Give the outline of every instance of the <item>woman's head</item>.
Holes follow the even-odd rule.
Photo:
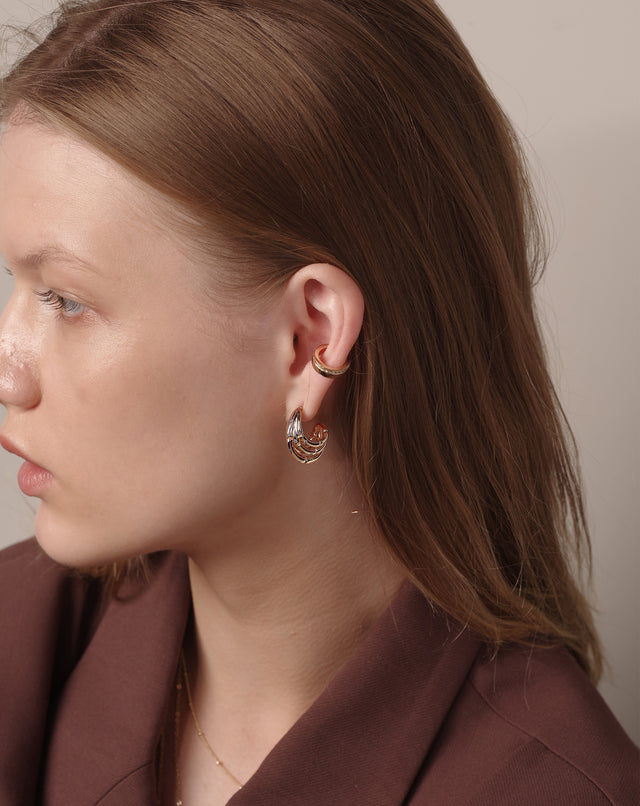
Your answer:
[[[155,0],[148,2],[99,1],[65,4],[51,35],[16,67],[2,86],[2,116],[32,115],[75,136],[169,199],[180,213],[173,222],[206,255],[215,255],[217,268],[210,278],[211,293],[259,305],[307,264],[332,264],[355,282],[364,300],[364,323],[352,355],[352,368],[330,415],[354,468],[371,518],[391,549],[434,602],[494,640],[525,639],[538,634],[564,639],[585,662],[594,643],[588,613],[569,576],[566,554],[583,525],[580,497],[561,414],[547,375],[533,308],[531,284],[540,254],[540,238],[518,149],[511,129],[460,40],[435,3],[424,0],[353,0]]]
[[[288,459],[281,439],[282,419],[275,396],[284,389],[271,364],[275,340],[283,338],[276,325],[277,306],[253,306],[251,317],[234,315],[203,290],[203,275],[216,271],[221,262],[213,256],[207,260],[166,224],[173,211],[170,205],[120,166],[66,132],[23,121],[7,128],[0,151],[0,245],[15,278],[16,292],[1,318],[0,398],[9,411],[3,435],[34,464],[48,471],[20,475],[24,492],[43,498],[36,517],[36,532],[43,547],[57,559],[70,565],[95,564],[164,548],[195,547],[193,542],[248,506],[246,501],[266,496],[277,481],[276,464],[267,460],[281,447],[281,464]],[[241,439],[254,446],[254,451],[238,447]]]

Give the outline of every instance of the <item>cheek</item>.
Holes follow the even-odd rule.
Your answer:
[[[187,548],[186,542],[227,521],[250,501],[264,499],[278,482],[273,459],[285,446],[282,413],[263,358],[232,354],[209,343],[180,344],[170,340],[130,346],[125,350],[94,351],[91,360],[69,362],[59,369],[57,376],[48,379],[49,387],[66,391],[49,399],[58,444],[52,469],[59,482],[60,495],[51,499],[50,509],[63,514],[65,522],[99,539],[103,532],[120,535],[131,553],[167,548]]]
[[[60,390],[51,405],[59,409],[53,418],[66,420],[65,430],[80,450],[84,446],[96,449],[96,461],[108,470],[113,462],[126,474],[128,463],[134,462],[133,471],[151,465],[163,454],[164,464],[170,456],[180,456],[185,450],[198,448],[204,431],[212,433],[233,407],[234,386],[226,381],[224,367],[217,366],[221,374],[220,383],[213,385],[209,379],[211,361],[171,343],[156,342],[149,344],[130,341],[124,350],[93,350],[91,355],[81,360],[69,361],[62,366],[57,377],[50,379],[49,387]]]
[[[133,450],[137,442],[152,432],[153,419],[160,416],[163,407],[172,403],[167,397],[171,381],[171,367],[165,367],[165,371],[153,361],[153,355],[133,340],[100,338],[99,332],[94,338],[84,337],[78,345],[68,338],[64,348],[43,357],[42,365],[45,369],[42,379],[44,418],[51,418],[52,424],[56,425],[59,438],[69,442],[79,454],[93,446],[96,450],[96,461],[106,460],[126,444]]]

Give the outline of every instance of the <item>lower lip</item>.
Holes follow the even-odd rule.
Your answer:
[[[43,468],[27,461],[20,467],[18,474],[18,484],[22,492],[28,496],[37,496],[49,486],[53,479],[52,474]]]

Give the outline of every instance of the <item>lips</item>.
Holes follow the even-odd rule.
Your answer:
[[[48,489],[53,480],[53,476],[49,471],[32,461],[26,452],[17,447],[9,438],[4,435],[0,435],[0,445],[9,452],[25,460],[18,473],[18,484],[21,490],[25,495],[39,497]]]

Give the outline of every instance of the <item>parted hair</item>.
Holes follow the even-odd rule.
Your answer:
[[[601,671],[600,649],[581,581],[589,567],[590,552],[573,439],[550,379],[534,303],[534,286],[545,261],[544,235],[516,135],[456,32],[435,2],[424,0],[87,0],[62,4],[47,35],[2,79],[0,113],[5,121],[21,107],[82,138],[172,200],[203,247],[229,251],[228,289],[266,294],[282,285],[299,268],[311,262],[331,262],[355,279],[365,298],[365,317],[340,402],[340,432],[365,498],[368,512],[386,545],[433,604],[496,646],[509,642],[567,645],[594,680]]]

